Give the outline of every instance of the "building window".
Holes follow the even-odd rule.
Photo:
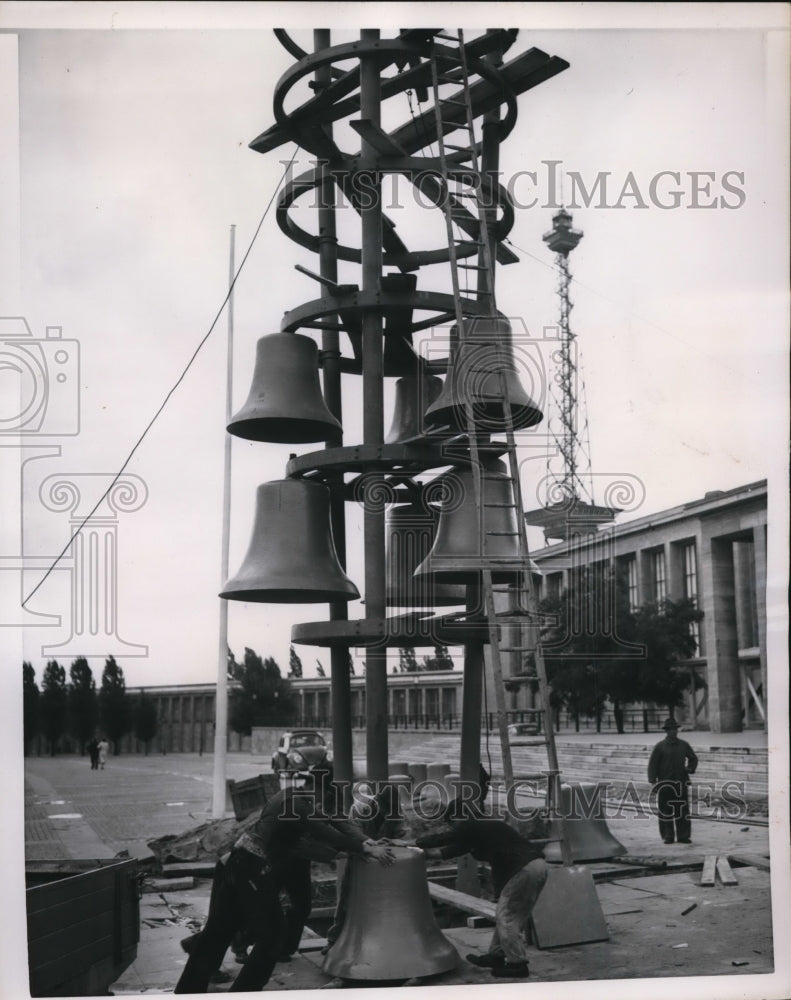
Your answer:
[[[638,578],[637,561],[634,556],[626,560],[626,583],[628,603],[628,611],[635,612],[638,608]]]
[[[665,554],[664,549],[656,550],[652,555],[652,578],[654,600],[658,604],[664,601],[667,596],[666,567]]]
[[[683,547],[683,570],[684,596],[692,601],[697,608],[698,597],[697,564],[695,542],[690,542]],[[695,641],[698,654],[700,654],[700,631],[698,622],[691,622],[690,627],[690,633]]]
[[[683,550],[684,558],[684,596],[693,600],[697,600],[697,568],[695,544],[693,542],[685,545]]]

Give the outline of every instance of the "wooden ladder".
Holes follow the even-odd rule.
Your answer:
[[[465,298],[462,294],[461,270],[475,273],[478,278],[477,297],[485,299],[487,318],[499,318],[495,300],[494,262],[488,224],[470,94],[469,74],[462,30],[456,36],[440,33],[436,40],[455,42],[454,48],[434,46],[431,59],[432,81],[441,182],[444,187],[443,207],[446,224],[457,333],[460,344],[465,334]],[[485,463],[481,459],[480,440],[485,436],[477,426],[472,401],[467,397],[464,405],[482,553],[485,562],[490,535],[504,533],[487,531],[487,507],[509,507],[514,511],[516,528],[513,532],[519,547],[520,567],[515,588],[508,586],[517,596],[516,612],[508,612],[508,625],[521,627],[522,636],[529,629],[535,630],[535,642],[506,647],[501,641],[501,615],[496,611],[494,593],[501,588],[493,585],[492,568],[482,570],[482,592],[487,623],[496,707],[506,789],[513,787],[514,777],[508,730],[501,654],[512,652],[532,653],[535,661],[535,678],[540,693],[543,737],[530,742],[547,747],[547,815],[556,816],[561,781],[554,735],[547,677],[540,639],[537,603],[530,575],[530,560],[512,414],[506,373],[501,367],[499,373],[508,466],[510,499],[505,502],[487,499]],[[466,263],[470,239],[455,240],[453,216],[469,217],[460,199],[470,201],[477,209],[478,235],[472,242],[477,248],[477,264]],[[470,163],[463,171],[473,180],[473,190],[451,190],[451,184],[463,184],[449,173],[449,151],[455,163]],[[464,146],[447,144],[445,134],[465,130],[468,137]],[[572,863],[561,820],[561,850],[564,864]],[[447,84],[462,85],[449,97],[440,97],[440,88]],[[464,108],[464,123],[458,123],[459,108]]]

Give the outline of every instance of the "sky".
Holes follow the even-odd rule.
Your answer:
[[[234,290],[233,411],[248,395],[257,338],[277,331],[282,313],[317,295],[317,285],[294,266],[318,270],[316,257],[285,238],[268,207],[294,146],[261,156],[247,145],[273,123],[273,85],[294,61],[276,41],[266,4],[114,5],[115,16],[77,4],[13,4],[0,7],[0,66],[7,96],[1,120],[9,137],[0,162],[7,220],[2,239],[2,330],[7,345],[24,316],[51,378],[45,423],[22,451],[9,431],[0,450],[7,517],[2,533],[4,636],[39,672],[51,656],[66,665],[86,650],[98,682],[106,654],[116,655],[129,686],[213,681],[218,666],[226,366],[230,230],[235,226],[235,264],[241,268]],[[765,478],[770,479],[770,530],[785,539],[788,315],[787,9],[782,5],[505,4],[501,23],[521,28],[508,60],[533,46],[568,60],[570,69],[520,97],[517,126],[502,148],[501,168],[518,204],[510,243],[520,260],[498,271],[498,306],[546,360],[558,319],[555,261],[541,240],[561,199],[585,236],[571,257],[573,318],[584,388],[596,500],[603,503],[612,484],[627,484],[622,521]],[[321,445],[269,445],[233,439],[229,569],[240,566],[252,528],[256,485],[283,477],[289,453],[319,450]],[[325,619],[325,607],[232,604],[229,609],[229,645],[239,658],[247,645],[287,668],[292,623]],[[312,26],[333,23],[335,42],[352,40],[366,7],[385,34],[429,16],[413,5],[337,5],[322,23],[323,5],[284,5],[278,14],[303,49],[312,47]],[[93,580],[107,589],[94,639],[75,633],[76,545],[45,580],[45,573],[135,447],[114,509],[103,505],[83,531],[85,559],[97,558]],[[440,245],[443,218],[419,206],[401,178],[397,206],[388,212],[409,246]],[[546,474],[545,424],[524,445],[523,485],[529,502]],[[344,443],[362,441],[359,378],[344,376]],[[360,518],[349,512],[349,575],[363,588]],[[420,290],[450,291],[447,266],[420,270]],[[468,33],[493,23],[493,5],[464,5]],[[389,128],[408,119],[410,106],[402,95],[382,112]],[[339,232],[359,246],[359,221],[349,209],[339,212]],[[53,382],[58,346],[46,328],[60,327],[68,378]],[[781,557],[770,568],[770,586],[782,594],[787,569]],[[24,395],[34,390],[2,368],[0,385]],[[301,647],[306,676],[329,654]],[[354,134],[344,125],[337,132],[342,147],[353,152]],[[359,268],[342,264],[340,281],[359,281]],[[13,599],[41,584],[22,613]],[[390,425],[393,379],[386,385],[385,428]],[[296,215],[310,229],[316,222],[302,205]],[[363,617],[364,607],[353,601],[349,617]],[[178,382],[216,317],[213,331]],[[294,170],[310,166],[300,151]]]

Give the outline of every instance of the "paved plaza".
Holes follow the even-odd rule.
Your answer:
[[[608,818],[608,827],[632,856],[696,863],[711,854],[756,858],[756,865],[733,866],[739,885],[701,887],[699,869],[597,882],[597,890],[611,938],[604,942],[534,952],[529,983],[540,982],[702,976],[738,977],[745,984],[745,996],[768,996],[776,957],[773,953],[770,875],[765,860],[769,853],[769,826],[765,821],[693,822],[693,844],[666,846],[659,841],[655,818],[624,813]],[[25,846],[27,859],[110,858],[123,851],[141,859],[152,856],[146,842],[170,834],[180,834],[211,819],[213,760],[212,755],[178,754],[110,757],[104,771],[91,771],[86,757],[28,758],[25,763]],[[199,878],[191,890],[145,892],[141,902],[141,936],[137,959],[113,988],[115,994],[171,993],[186,958],[177,942],[205,917],[211,882]],[[290,963],[278,965],[267,990],[321,988],[330,980],[321,970],[321,953],[306,936],[302,953]],[[461,954],[485,950],[491,930],[470,927],[464,925],[445,931]],[[241,780],[266,771],[266,762],[247,753],[228,755],[226,777]],[[462,961],[457,971],[442,977],[441,985],[492,983],[489,974]],[[231,955],[224,968],[233,976],[238,970]]]

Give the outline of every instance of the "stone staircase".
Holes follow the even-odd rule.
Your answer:
[[[610,785],[609,798],[617,798],[629,786],[642,801],[648,796],[647,763],[653,746],[662,738],[662,734],[646,734],[644,742],[619,744],[614,742],[588,741],[579,738],[565,739],[562,733],[555,737],[563,781],[606,782]],[[716,746],[717,735],[712,733],[710,746],[698,742],[695,748],[700,762],[692,783],[700,797],[709,791],[715,797],[758,799],[768,796],[768,750],[764,747]],[[460,754],[460,736],[456,733],[439,734],[391,731],[389,735],[390,760],[419,763],[446,762],[455,770]],[[538,773],[546,770],[546,754],[543,747],[522,747],[512,744],[511,751],[514,774]],[[490,758],[493,777],[503,776],[502,759],[498,735],[489,734],[487,755],[486,737],[482,741],[482,760],[486,767]]]

